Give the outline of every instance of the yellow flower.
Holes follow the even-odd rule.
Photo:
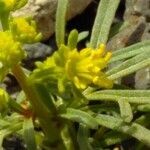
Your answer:
[[[36,29],[36,25],[35,20],[34,22],[31,18],[27,18],[20,17],[16,18],[13,18],[10,24],[10,27],[11,31],[16,39],[24,43],[31,43],[36,42],[40,40],[41,40],[41,34],[39,33],[37,33]]]
[[[8,103],[7,105],[9,99],[8,95],[5,90],[4,91],[1,87],[0,90],[0,113],[5,111],[8,107]]]
[[[7,12],[12,11],[13,11],[18,9],[24,6],[27,2],[27,0],[0,0],[0,12],[4,12],[9,11]]]
[[[111,52],[105,52],[105,45],[103,44],[102,43],[98,49],[86,48],[85,48],[80,51],[76,49],[71,50],[67,47],[63,45],[59,47],[61,48],[57,51],[43,63],[39,63],[38,68],[39,66],[38,70],[47,69],[47,68],[51,69],[51,72],[53,75],[54,71],[57,75],[54,76],[58,77],[58,81],[64,77],[62,76],[66,76],[66,78],[74,83],[76,87],[80,89],[84,89],[88,86],[92,85],[96,85],[100,87],[107,88],[112,88],[113,84],[113,82],[107,78],[107,76],[102,71],[103,69],[107,67],[108,62],[111,57]]]
[[[112,53],[108,52],[105,54],[104,55],[105,49],[105,45],[103,44],[101,44],[99,48],[95,50],[96,49],[87,48],[83,49],[79,52],[75,49],[71,51],[70,52],[67,61],[66,60],[65,71],[66,73],[68,78],[73,81],[77,88],[81,89],[85,89],[87,86],[92,84],[96,85],[100,87],[108,88],[112,88],[112,86],[113,84],[111,80],[107,79],[107,77],[102,71],[106,66],[107,68],[107,64],[111,56],[111,54]]]
[[[13,37],[10,32],[6,31],[4,32],[0,32],[0,77],[2,78],[7,74],[9,69],[11,68],[23,59],[25,55],[24,51],[21,48],[21,44],[19,42],[15,41],[14,41]]]

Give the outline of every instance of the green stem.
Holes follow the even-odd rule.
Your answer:
[[[12,71],[19,83],[21,87],[24,91],[28,99],[31,103],[36,116],[38,117],[39,121],[44,132],[50,148],[50,150],[54,149],[50,147],[54,147],[58,150],[64,150],[65,148],[61,138],[60,132],[61,128],[58,125],[59,120],[55,120],[55,116],[52,116],[51,112],[48,110],[42,102],[42,101],[39,97],[37,92],[35,90],[31,83],[28,82],[28,79],[21,67],[20,65],[16,65],[12,70]]]
[[[9,12],[7,12],[0,15],[1,24],[4,32],[5,31],[9,29]]]
[[[29,91],[31,90],[28,88],[27,81],[27,77],[19,64],[15,66],[12,70],[12,71],[16,78],[19,83],[19,84],[24,91],[29,97],[30,93]]]

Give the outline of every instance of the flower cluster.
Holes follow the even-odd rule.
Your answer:
[[[27,2],[27,0],[0,0],[0,12],[3,13],[13,11],[18,9],[24,6]]]
[[[107,65],[108,62],[111,56],[111,54],[112,53],[108,52],[105,54],[104,55],[105,45],[101,44],[99,48],[95,50],[90,48],[86,48],[84,49],[79,52],[76,49],[70,52],[68,59],[65,66],[65,71],[67,75],[68,78],[73,81],[76,86],[81,89],[85,89],[87,86],[88,85],[93,84],[97,85],[101,87],[108,88],[112,88],[112,83],[102,71]]]
[[[33,43],[39,41],[41,38],[41,34],[37,33],[36,28],[35,22],[33,21],[31,17],[22,17],[16,18],[10,17],[9,12],[14,10],[18,9],[26,4],[27,0],[0,0],[0,17],[2,25],[4,31],[0,31],[0,80],[2,80],[9,71],[16,65],[26,56],[25,52],[22,48],[23,44],[28,43]]]
[[[0,41],[0,74],[2,78],[7,74],[9,70],[7,69],[9,68],[11,68],[15,65],[21,60],[24,58],[25,54],[23,50],[21,48],[21,44],[18,42],[14,40],[12,34],[8,31],[4,31],[6,32],[0,32],[0,38],[1,36]]]
[[[10,28],[14,36],[14,38],[21,42],[30,43],[36,42],[40,40],[41,38],[41,33],[37,33],[36,28],[36,24],[34,20],[33,22],[33,19],[28,17],[28,18],[19,17],[17,18],[13,18],[11,22],[10,23]]]
[[[96,85],[100,87],[107,88],[112,88],[113,84],[113,82],[107,78],[107,77],[102,71],[103,69],[107,67],[108,62],[111,57],[111,52],[105,52],[105,45],[103,44],[102,43],[98,49],[86,48],[83,49],[79,51],[76,49],[71,50],[69,47],[65,46],[64,45],[60,46],[59,50],[55,52],[53,56],[49,57],[43,64],[38,64],[38,69],[46,69],[48,68],[52,70],[61,75],[61,79],[63,74],[68,80],[69,80],[73,82],[77,88],[81,89],[85,89],[87,86],[92,85]]]

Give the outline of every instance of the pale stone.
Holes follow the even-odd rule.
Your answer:
[[[126,0],[126,9],[124,17],[125,20],[129,20],[127,19],[132,17],[130,16],[142,16],[146,18],[144,19],[148,22],[145,22],[146,27],[144,31],[142,36],[140,37],[141,41],[148,40],[150,39],[150,22],[149,24],[150,18],[150,0]],[[145,67],[147,68],[144,68],[140,70],[138,70],[135,74],[135,88],[138,89],[149,89],[150,87],[150,67]]]
[[[37,23],[37,26],[39,30],[43,35],[44,39],[47,39],[54,33],[55,17],[57,5],[57,1],[59,0],[29,0],[27,5],[21,9],[17,11],[12,14],[14,16],[33,16],[35,19]],[[92,1],[93,0],[69,0],[69,3],[67,17],[68,20],[81,13]]]
[[[138,89],[149,89],[150,87],[150,67],[148,67],[143,69],[142,69],[136,72],[135,79],[135,88]]]

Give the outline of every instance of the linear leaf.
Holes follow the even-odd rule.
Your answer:
[[[125,97],[150,97],[150,90],[100,90],[102,91],[92,92],[95,93],[104,94],[113,95]]]
[[[120,49],[113,52],[113,56],[109,62],[110,63],[120,60],[128,58],[134,56],[138,54],[140,54],[144,52],[145,52],[145,51],[150,49],[150,40],[148,40],[146,41],[140,42],[136,44],[134,44],[130,46],[123,48]]]
[[[146,104],[150,104],[150,90],[129,90],[131,91],[127,90],[101,90],[103,91],[99,91],[91,93],[87,95],[85,95],[86,98],[91,101],[92,100],[105,101],[103,100],[110,101],[118,102],[118,100],[122,100],[127,99],[129,103]]]
[[[119,99],[118,101],[120,109],[121,116],[124,121],[127,122],[131,122],[131,121],[133,118],[132,110],[130,105],[127,99]]]
[[[63,141],[64,145],[66,149],[64,150],[70,150],[74,149],[74,145],[72,137],[73,135],[71,133],[72,130],[68,125],[67,123],[66,126],[65,124],[61,131],[61,137]]]
[[[150,56],[150,51],[148,48],[145,52],[134,57],[125,61],[111,69],[106,72],[106,74],[110,76],[111,75],[116,73],[125,69],[129,69],[128,68],[138,64],[142,62],[143,60],[144,62],[146,58],[147,60]]]
[[[96,16],[92,31],[91,39],[90,42],[90,46],[94,48],[96,48],[97,44],[97,42],[101,28],[101,26],[105,16],[105,12],[107,11],[108,3],[109,5],[109,0],[108,1],[104,0],[101,0],[98,7]]]
[[[28,150],[37,150],[36,141],[35,140],[34,129],[32,121],[32,119],[26,119],[24,122],[23,128],[24,132],[24,138],[25,142],[27,145]]]
[[[89,150],[93,150],[92,146],[90,145],[89,141],[88,137],[89,139],[89,133],[88,129],[85,125],[81,124],[80,125],[78,130],[77,139],[77,140],[79,144],[80,150],[84,150],[82,149]]]
[[[129,135],[124,134],[113,130],[112,131],[105,133],[105,134],[99,143],[100,145],[104,146],[108,146],[120,143],[124,140],[128,138],[129,140]]]
[[[116,80],[117,79],[128,75],[132,73],[137,71],[138,70],[146,67],[150,65],[150,58],[146,59],[140,62],[125,69],[121,70],[120,71],[110,75],[110,76],[107,77],[112,80]]]
[[[130,124],[123,122],[123,120],[119,118],[116,118],[112,116],[105,115],[99,114],[96,118],[96,119],[100,125],[104,126],[111,129],[124,133],[136,138],[137,139],[145,144],[150,147],[150,130],[149,130],[146,128],[136,123],[130,123]]]
[[[150,104],[145,104],[137,106],[137,110],[144,112],[150,112]]]
[[[85,39],[89,34],[89,32],[87,31],[82,31],[81,33],[80,31],[78,38],[78,42],[79,42]]]
[[[75,29],[71,31],[68,38],[68,43],[67,44],[70,49],[72,49],[76,48],[78,39],[78,31]]]
[[[57,46],[61,46],[59,45],[64,44],[65,34],[65,30],[66,14],[68,2],[68,0],[58,0],[58,3],[56,15],[56,23],[55,28],[56,38]]]
[[[35,90],[35,91],[38,96],[38,97],[40,100],[45,106],[46,109],[47,107],[49,111],[55,111],[55,106],[51,97],[47,88],[42,84],[37,82],[33,82],[32,85]]]
[[[143,54],[147,52],[150,52],[150,46],[145,46],[147,47],[143,47],[139,49],[137,49],[134,51],[126,52],[128,53],[123,53],[114,57],[113,56],[109,63],[113,63],[117,61],[124,60],[128,58],[130,58],[139,54]]]
[[[95,119],[89,114],[83,111],[71,108],[67,108],[66,113],[61,114],[61,117],[68,119],[69,119],[76,122],[85,124],[86,125],[90,128],[94,129],[98,127],[98,125]]]
[[[108,4],[107,9],[105,13],[105,15],[102,23],[101,26],[97,42],[97,46],[96,44],[97,48],[101,42],[102,43],[106,44],[106,43],[108,39],[109,33],[111,26],[112,23],[117,9],[119,4],[120,0],[114,0],[116,1],[112,0],[109,0],[109,2],[107,1]]]

